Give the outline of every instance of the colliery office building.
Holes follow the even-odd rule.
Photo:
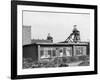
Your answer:
[[[23,57],[26,58],[31,58],[35,61],[40,61],[44,59],[49,59],[57,57],[63,57],[72,56],[76,56],[89,55],[89,43],[65,43],[67,44],[63,43],[55,43],[57,44],[51,43],[35,43],[37,44],[33,44],[25,45],[23,47]]]

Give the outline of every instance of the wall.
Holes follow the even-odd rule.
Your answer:
[[[38,59],[38,52],[37,45],[25,45],[27,46],[23,46],[23,57],[26,58],[32,58],[33,61],[37,61]]]
[[[22,26],[22,45],[30,44],[31,42],[31,26]]]
[[[10,49],[11,45],[11,20],[10,5],[10,0],[0,0],[0,80],[10,80],[10,68],[11,62],[10,64],[11,58],[11,54],[10,56],[11,52],[11,47]],[[77,76],[71,76],[63,77],[47,78],[31,79],[29,80],[100,80],[100,54],[98,54],[98,62],[99,60],[98,64],[99,70],[99,74],[97,75],[93,75]],[[69,3],[84,4],[94,4],[98,5],[98,13],[99,15],[100,13],[100,0],[40,0],[41,1],[54,2]],[[97,53],[100,53],[100,42],[98,42],[98,48],[99,46],[98,50],[99,52]],[[98,34],[100,34],[100,27],[97,29],[99,30]],[[99,22],[100,20],[100,15],[98,17]],[[100,37],[99,35],[98,41],[100,41]],[[98,26],[100,26],[100,23],[98,23]],[[26,79],[24,80],[28,80],[30,79]],[[39,0],[35,0],[38,1],[39,1]]]

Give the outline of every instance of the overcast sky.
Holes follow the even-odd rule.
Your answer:
[[[46,39],[49,32],[50,34],[53,38],[53,41],[56,42],[60,42],[66,40],[67,38],[70,34],[71,32],[72,34],[73,25],[77,25],[77,29],[80,31],[81,39],[82,41],[86,41],[88,40],[89,42],[90,32],[90,15],[88,14],[79,14],[73,13],[75,14],[69,13],[53,13],[49,12],[51,13],[47,12],[33,12],[35,11],[31,12],[25,11],[23,13],[23,25],[27,25],[31,26],[31,34],[32,32],[31,36],[32,40],[33,38],[36,39]]]

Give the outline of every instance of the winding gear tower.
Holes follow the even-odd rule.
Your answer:
[[[79,29],[78,31],[76,27],[77,25],[72,26],[74,27],[72,32],[69,37],[64,41],[67,42],[74,42],[75,43],[80,42],[80,33]]]

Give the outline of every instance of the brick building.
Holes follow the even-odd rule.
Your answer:
[[[24,45],[31,44],[31,26],[22,26],[22,45]]]

